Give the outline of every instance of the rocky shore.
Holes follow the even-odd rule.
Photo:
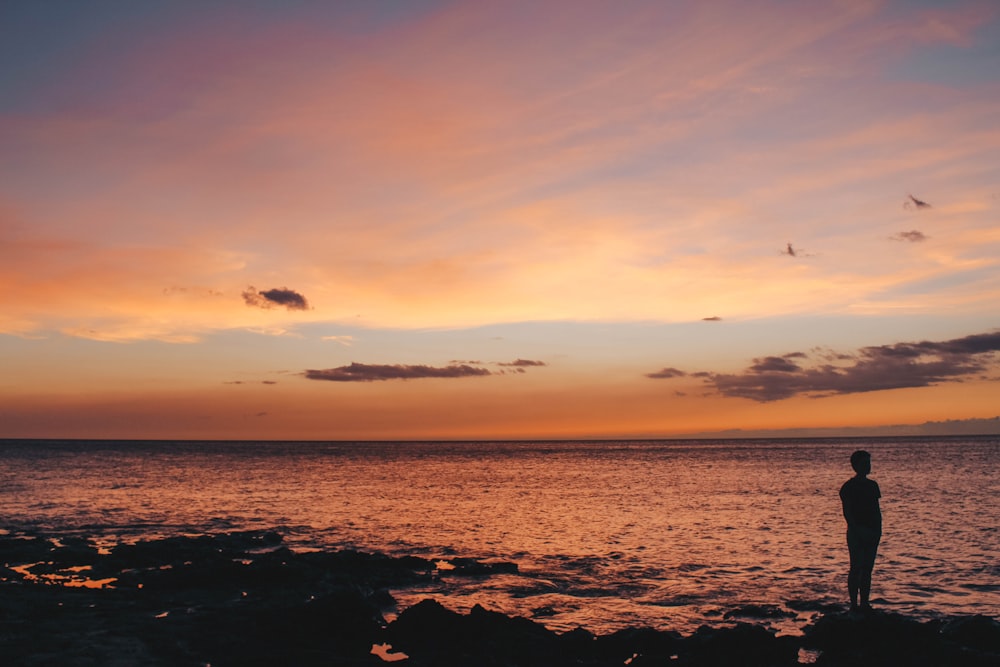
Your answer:
[[[512,617],[478,607],[463,615],[429,598],[396,614],[390,592],[439,577],[483,577],[516,571],[516,564],[456,558],[443,562],[354,551],[292,552],[275,532],[259,531],[172,538],[99,548],[87,537],[62,538],[8,531],[0,536],[0,664],[11,666],[59,665],[68,666],[183,665],[215,667],[257,665],[383,665],[390,661],[409,666],[579,666],[720,665],[781,666],[808,663],[819,665],[972,665],[985,667],[1000,664],[1000,622],[982,615],[922,621],[883,611],[860,616],[830,609],[802,630],[802,636],[776,636],[763,621],[773,611],[765,606],[732,610],[726,623],[687,634],[637,627],[598,636],[583,628],[560,634],[531,619]]]

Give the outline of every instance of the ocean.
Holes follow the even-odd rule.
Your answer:
[[[295,550],[346,548],[444,559],[458,556],[517,563],[519,571],[485,578],[447,577],[393,593],[400,610],[428,596],[459,612],[480,604],[489,609],[532,618],[557,631],[583,626],[599,635],[632,625],[689,632],[700,625],[727,623],[732,611],[755,604],[767,611],[770,626],[791,634],[822,610],[846,602],[847,552],[838,489],[852,474],[848,459],[856,448],[872,452],[872,477],[881,486],[884,532],[873,580],[873,605],[922,618],[956,614],[1000,614],[1000,436],[980,437],[647,441],[457,442],[338,442],[0,441],[0,532],[91,536],[104,545],[168,536],[268,529],[282,533],[286,545]]]

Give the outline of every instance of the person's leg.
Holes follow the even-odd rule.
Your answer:
[[[858,605],[858,600],[861,583],[861,570],[862,560],[861,547],[853,537],[848,533],[848,545],[850,562],[848,575],[847,579],[851,610],[855,610]]]
[[[878,544],[878,540],[859,545],[858,554],[860,558],[858,580],[858,585],[860,597],[860,603],[862,608],[870,608],[869,601],[870,597],[872,573],[877,554]]]

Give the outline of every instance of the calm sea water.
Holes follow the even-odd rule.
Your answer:
[[[438,558],[464,556],[517,562],[521,573],[474,580],[444,577],[417,590],[393,591],[402,608],[425,597],[436,597],[452,609],[465,610],[478,602],[491,609],[531,617],[559,631],[581,625],[601,634],[631,624],[688,631],[702,623],[721,623],[725,611],[747,604],[773,604],[798,616],[770,621],[779,630],[794,631],[822,604],[844,602],[847,555],[838,489],[851,474],[847,458],[855,448],[873,452],[873,478],[881,485],[884,534],[874,577],[873,601],[877,606],[922,617],[963,612],[1000,616],[1000,437],[975,438],[681,441],[407,443],[95,442],[0,441],[0,527],[12,532],[27,529],[95,535],[109,543],[162,536],[249,529],[278,529],[294,549],[349,547]]]

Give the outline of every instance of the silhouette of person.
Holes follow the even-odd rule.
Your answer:
[[[847,541],[850,559],[848,578],[848,587],[852,611],[871,609],[869,602],[872,572],[881,536],[881,526],[882,520],[879,502],[881,495],[878,483],[866,477],[871,471],[871,454],[859,449],[851,455],[850,461],[856,475],[843,484],[840,491],[844,517],[847,523]]]

